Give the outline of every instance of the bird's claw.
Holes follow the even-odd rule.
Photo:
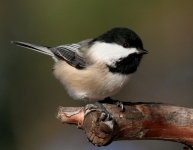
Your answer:
[[[116,100],[116,106],[121,108],[121,112],[124,112],[125,110],[124,104],[120,101]]]
[[[99,103],[103,103],[116,104],[116,106],[121,108],[121,112],[124,112],[125,108],[123,102],[122,102],[118,100],[114,100],[109,97],[105,98],[104,100],[100,101],[99,102]]]
[[[114,123],[115,121],[115,120],[111,113],[109,113],[106,109],[102,104],[103,103],[97,102],[94,104],[96,105],[92,104],[87,104],[85,108],[85,115],[89,110],[89,112],[92,111],[96,111],[97,110],[102,112],[100,118],[99,116],[99,121],[109,120],[113,120]]]

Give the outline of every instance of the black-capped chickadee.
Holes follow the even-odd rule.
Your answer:
[[[114,28],[96,38],[85,40],[78,43],[62,45],[61,46],[53,47],[40,46],[16,41],[11,41],[16,45],[30,49],[51,56],[55,60],[55,64],[53,68],[53,73],[65,86],[69,94],[75,99],[94,101],[102,100],[115,94],[121,90],[123,86],[127,84],[131,77],[136,71],[138,67],[143,55],[148,53],[143,47],[142,41],[136,33],[129,29],[125,28]]]

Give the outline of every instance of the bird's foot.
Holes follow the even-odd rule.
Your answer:
[[[111,113],[109,113],[103,105],[102,103],[98,102],[96,102],[96,105],[101,109],[103,113],[101,115],[100,120],[103,121],[106,119],[108,120],[112,120],[115,121],[115,120]]]
[[[117,107],[120,107],[122,112],[124,112],[125,108],[124,109],[124,105],[121,101],[117,100],[114,100],[109,97],[105,98],[104,100],[100,101],[97,102],[102,103],[116,104]]]
[[[124,112],[125,110],[124,104],[120,101],[119,100],[115,100],[117,107],[120,107],[121,108],[121,112]]]
[[[85,108],[85,112],[92,111],[97,111],[95,110],[102,111],[101,116],[99,118],[99,123],[100,121],[109,120],[113,120],[111,121],[115,122],[115,120],[111,113],[109,113],[106,109],[102,104],[103,103],[97,102],[94,104],[87,104]]]

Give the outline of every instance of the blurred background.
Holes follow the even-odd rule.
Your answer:
[[[176,143],[163,141],[117,141],[106,147],[96,147],[87,142],[84,131],[78,129],[74,126],[61,124],[55,117],[56,109],[60,106],[84,106],[86,103],[82,101],[76,101],[69,97],[61,83],[54,78],[51,71],[53,64],[53,60],[48,56],[9,44],[11,40],[15,40],[49,46],[56,46],[64,44],[76,42],[89,38],[93,38],[114,27],[126,27],[135,31],[141,38],[144,44],[144,48],[148,50],[149,54],[145,56],[136,74],[128,85],[117,95],[112,97],[123,101],[142,102],[161,102],[174,104],[187,107],[193,107],[193,0],[164,0],[160,1],[150,0],[144,1],[126,0],[96,0],[98,1],[60,0],[51,1],[39,0],[28,1],[20,0],[15,1],[7,0],[1,0],[0,3],[0,150],[63,150],[74,149],[87,150],[91,149],[96,150],[110,150],[121,149],[144,150],[162,150],[164,149],[181,150],[184,145]]]

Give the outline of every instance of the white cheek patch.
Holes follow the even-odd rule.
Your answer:
[[[117,60],[118,61],[121,58],[127,57],[129,54],[136,53],[138,52],[136,48],[125,48],[120,45],[113,43],[109,43],[97,42],[91,47],[89,55],[93,58],[91,59],[93,59],[98,62],[104,62],[109,65],[113,66]]]

